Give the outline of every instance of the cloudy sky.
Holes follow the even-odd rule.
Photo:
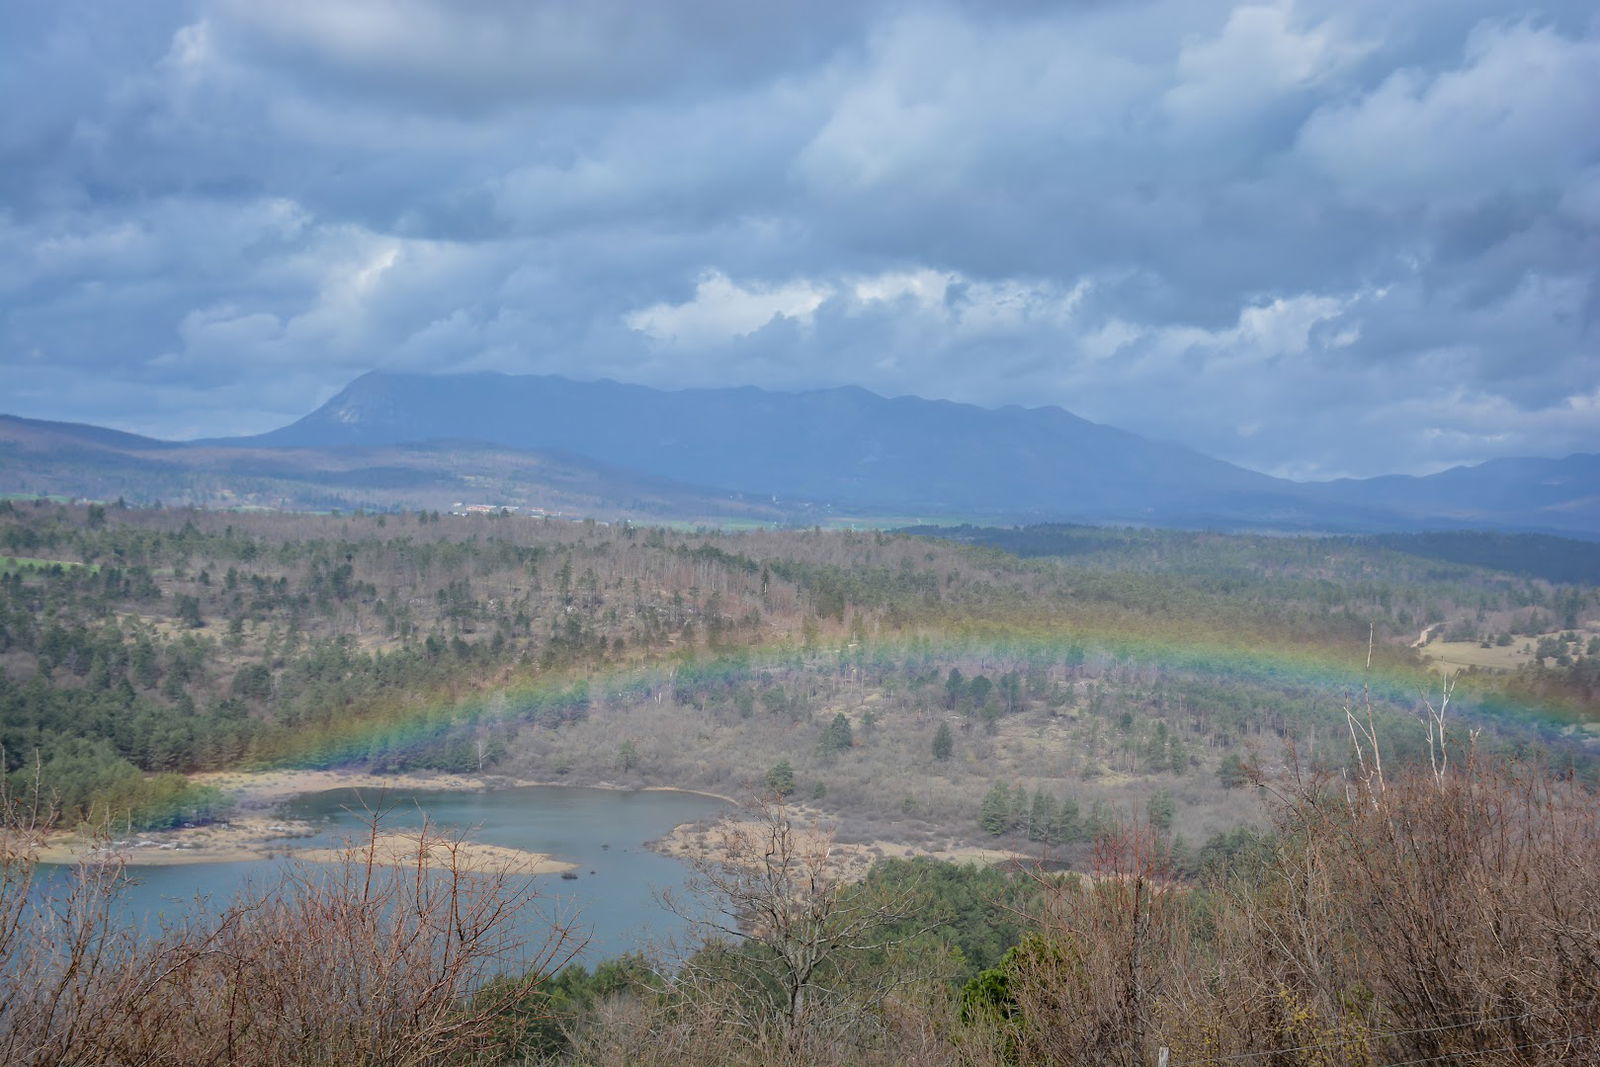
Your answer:
[[[365,370],[539,372],[671,386],[752,384],[787,389],[847,384],[990,405],[1047,404],[1293,478],[1426,471],[1497,456],[1600,450],[1600,19],[1591,0],[1534,4],[1456,0],[950,2],[666,0],[7,0],[0,77],[0,410],[174,437],[263,431],[302,415]]]

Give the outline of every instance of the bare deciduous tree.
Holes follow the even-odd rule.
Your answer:
[[[293,869],[281,884],[264,893],[238,899],[218,913],[146,936],[117,914],[116,900],[125,872],[118,861],[82,863],[50,887],[37,884],[33,858],[24,846],[40,825],[28,807],[9,804],[0,862],[0,1061],[33,1067],[73,1064],[216,1064],[233,1065],[346,1064],[421,1065],[458,1060],[488,1046],[501,1011],[514,1004],[525,1007],[540,982],[568,961],[581,945],[558,925],[529,946],[518,937],[517,916],[531,897],[531,879],[508,872],[470,870],[457,839],[423,827],[413,864],[382,866],[377,823],[343,863]],[[508,970],[515,978],[485,986],[486,980]]]
[[[714,833],[714,845],[708,854],[692,859],[691,899],[666,902],[702,934],[706,944],[687,961],[680,981],[695,987],[716,1003],[723,1027],[731,1026],[759,1044],[775,1042],[790,1055],[843,1041],[873,1019],[894,991],[920,979],[915,970],[873,966],[873,959],[926,929],[907,934],[903,926],[917,911],[916,889],[884,893],[845,881],[832,830],[797,825],[790,808],[774,797],[751,804],[744,819],[725,820]]]

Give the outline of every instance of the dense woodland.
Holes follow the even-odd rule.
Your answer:
[[[214,799],[185,788],[181,772],[277,761],[358,760],[378,769],[496,770],[549,779],[688,785],[730,791],[756,784],[786,759],[801,797],[867,831],[893,821],[929,840],[960,840],[999,825],[977,814],[995,783],[1090,812],[1100,804],[1140,809],[1158,788],[1177,796],[1182,831],[1215,833],[1238,819],[1228,768],[1280,757],[1285,740],[1332,766],[1343,760],[1347,687],[1248,655],[1217,671],[1206,656],[1162,656],[1167,647],[1324,656],[1359,671],[1371,629],[1383,676],[1407,669],[1418,629],[1438,622],[1490,636],[1580,627],[1600,614],[1597,590],[1350,541],[1052,527],[992,536],[1037,558],[895,533],[685,531],[498,516],[247,514],[0,502],[0,742],[13,775],[42,762],[69,819],[100,809],[149,823],[200,818]],[[1522,671],[1458,688],[1459,707],[1488,730],[1478,743],[1586,768],[1581,746],[1510,710],[1533,698],[1572,720],[1592,717],[1600,697],[1595,649],[1577,641]],[[1385,692],[1397,750],[1421,743],[1413,713],[1428,681],[1419,671],[1413,689]],[[1006,834],[1038,840],[1017,815]]]

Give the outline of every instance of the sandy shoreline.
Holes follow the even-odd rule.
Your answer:
[[[477,792],[497,789],[539,786],[600,789],[627,792],[673,792],[704,796],[733,804],[741,803],[736,798],[703,790],[666,786],[633,786],[603,781],[578,783],[495,775],[477,776],[437,772],[386,774],[334,769],[324,770],[217,771],[190,775],[193,784],[213,786],[232,796],[241,809],[269,808],[294,797],[341,788],[368,789],[383,791],[431,790]]]
[[[241,810],[268,809],[294,797],[343,788],[373,790],[380,792],[426,790],[481,792],[491,789],[537,784],[517,779],[494,776],[481,777],[444,773],[416,773],[382,774],[345,770],[289,770],[204,772],[189,776],[192,784],[214,787],[229,795]]]
[[[925,857],[953,863],[997,864],[1014,861],[1028,862],[1037,858],[1010,851],[969,846],[931,848],[907,845],[886,840],[847,842],[834,839],[824,823],[813,823],[803,815],[794,821],[796,854],[824,856],[824,866],[831,876],[842,881],[859,881],[879,859]],[[688,862],[707,861],[719,864],[741,865],[740,855],[759,855],[768,838],[762,823],[730,816],[709,824],[682,824],[649,846],[657,852]]]
[[[530,786],[575,786],[569,782],[539,781],[498,775],[478,776],[443,773],[380,774],[340,769],[289,769],[260,771],[236,770],[191,774],[193,784],[215,787],[234,800],[236,814],[224,821],[201,826],[125,835],[107,841],[64,830],[27,841],[0,842],[0,851],[25,853],[44,863],[119,862],[132,866],[162,866],[183,864],[254,861],[289,854],[308,861],[327,862],[345,849],[299,849],[294,840],[312,835],[315,829],[307,823],[275,816],[273,812],[281,803],[299,796],[339,789],[370,790],[374,795],[362,798],[381,811],[386,793],[428,790],[471,792]],[[539,853],[466,842],[476,865],[465,869],[504,869],[508,864],[525,873],[558,873],[572,866]],[[734,798],[697,790],[660,786],[637,787],[600,781],[577,787],[624,791],[692,793],[736,804]],[[413,839],[407,866],[415,863],[417,850]]]
[[[197,863],[243,862],[263,859],[292,849],[294,839],[309,836],[314,829],[304,822],[258,815],[237,817],[227,822],[167,831],[151,831],[106,839],[86,837],[71,832],[55,833],[33,841],[8,844],[6,849],[24,851],[43,863],[119,862],[134,866],[162,866]]]
[[[535,786],[590,788],[629,792],[677,792],[708,797],[739,807],[739,799],[707,791],[666,786],[632,786],[609,782],[576,783],[442,773],[377,774],[363,771],[315,770],[219,771],[191,775],[191,782],[216,788],[233,799],[237,813],[226,821],[208,825],[132,835],[109,841],[63,832],[30,841],[0,841],[0,850],[25,852],[45,863],[118,862],[133,866],[255,861],[285,854],[311,862],[341,862],[365,847],[301,848],[295,842],[316,832],[310,824],[277,816],[273,810],[293,797],[339,789],[369,790],[376,794],[366,799],[376,812],[383,807],[385,793],[430,790],[468,792]],[[883,840],[829,843],[829,865],[845,880],[859,880],[877,859],[922,856],[953,862],[998,863],[1029,858],[1002,850],[973,847],[927,848]],[[537,874],[567,872],[574,866],[545,854],[469,841],[455,842],[457,865],[466,870]],[[712,823],[685,823],[648,845],[653,851],[682,860],[724,859],[727,830],[743,823],[732,815]],[[422,845],[415,833],[393,831],[379,836],[376,862],[394,866],[416,866]],[[422,859],[430,866],[446,865],[445,847],[450,837],[429,838],[429,854]],[[819,813],[797,808],[797,824],[812,828],[825,821]]]

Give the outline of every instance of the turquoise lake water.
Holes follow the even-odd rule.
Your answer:
[[[716,815],[727,806],[714,798],[675,792],[638,792],[539,786],[470,793],[445,791],[341,789],[299,797],[282,805],[283,817],[308,821],[317,828],[317,836],[284,842],[295,848],[334,844],[364,833],[368,809],[382,811],[382,826],[393,830],[419,826],[426,816],[437,828],[463,830],[472,840],[550,854],[552,858],[576,864],[576,880],[553,874],[534,876],[533,883],[538,895],[533,912],[523,915],[523,936],[536,941],[545,927],[539,912],[571,920],[590,941],[579,960],[588,964],[683,934],[685,922],[659,905],[658,893],[683,893],[687,868],[679,861],[650,851],[645,844],[683,823]],[[149,923],[180,918],[197,907],[221,906],[246,886],[270,887],[282,871],[284,860],[128,868],[135,881],[123,894],[120,908],[129,919]]]

